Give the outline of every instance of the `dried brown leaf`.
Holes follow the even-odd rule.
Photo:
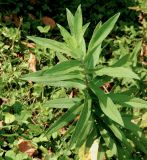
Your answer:
[[[20,42],[27,47],[30,48],[35,48],[37,46],[33,43],[29,43],[24,41]]]
[[[30,52],[30,57],[28,61],[29,67],[30,70],[34,72],[36,72],[36,58],[34,54]]]
[[[54,28],[56,25],[55,21],[51,18],[47,16],[45,16],[42,18],[42,22],[44,25],[48,25],[52,28]]]
[[[31,141],[27,141],[22,139],[19,139],[18,146],[18,147],[20,151],[25,153],[29,155],[28,156],[32,157],[35,153],[36,154],[37,151],[32,144]]]

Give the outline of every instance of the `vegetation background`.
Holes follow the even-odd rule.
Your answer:
[[[117,13],[120,12],[120,16],[113,30],[105,40],[103,46],[102,57],[100,57],[100,64],[109,65],[113,64],[123,56],[128,53],[134,52],[134,47],[136,51],[136,61],[137,65],[135,69],[141,78],[141,81],[137,82],[131,79],[116,79],[111,83],[106,83],[101,86],[102,90],[110,91],[114,88],[118,91],[125,91],[129,89],[138,97],[147,101],[147,21],[147,0],[141,0],[75,0],[71,1],[65,0],[39,0],[28,0],[24,1],[16,0],[1,0],[0,3],[0,159],[13,160],[37,160],[41,159],[46,160],[57,160],[79,159],[78,152],[75,150],[69,149],[68,144],[70,137],[70,131],[66,131],[68,127],[63,127],[60,130],[49,135],[44,136],[45,132],[56,119],[66,112],[66,109],[51,108],[48,101],[54,99],[67,97],[71,98],[76,96],[80,97],[77,90],[73,88],[68,89],[61,87],[52,87],[30,81],[24,81],[20,79],[24,74],[38,71],[58,64],[59,58],[54,50],[47,49],[41,46],[28,41],[27,36],[37,36],[62,41],[61,35],[57,26],[57,23],[68,28],[66,17],[66,9],[67,7],[73,14],[76,10],[80,3],[82,8],[84,24],[90,21],[90,27],[86,32],[85,39],[87,44],[90,40],[91,36],[95,27],[100,20],[104,22]],[[123,112],[131,113],[133,118],[133,123],[137,124],[146,137],[147,119],[146,109],[131,109],[127,108]],[[135,150],[133,160],[147,159],[146,154],[139,150]],[[106,155],[105,158],[112,159],[116,159],[116,157]],[[139,41],[141,42],[139,48],[135,48]]]

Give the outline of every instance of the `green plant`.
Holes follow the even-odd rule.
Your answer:
[[[66,125],[69,130],[66,136],[70,137],[69,145],[71,149],[77,149],[84,146],[84,152],[90,149],[93,142],[98,138],[98,160],[104,159],[104,155],[108,159],[112,157],[122,160],[135,159],[140,158],[141,153],[147,155],[147,149],[146,151],[147,142],[140,129],[136,124],[132,122],[133,116],[126,108],[147,108],[147,102],[134,96],[135,94],[131,91],[131,95],[129,90],[121,93],[114,90],[108,91],[101,88],[107,82],[111,82],[115,83],[115,79],[119,80],[127,77],[130,80],[135,79],[138,83],[140,80],[139,76],[133,71],[136,61],[135,57],[136,53],[128,54],[119,60],[115,64],[108,66],[99,63],[99,58],[102,51],[102,43],[113,28],[119,16],[119,13],[115,15],[103,24],[101,22],[96,26],[91,39],[87,48],[84,38],[84,34],[90,23],[83,25],[81,7],[79,6],[74,16],[67,8],[67,17],[70,33],[65,28],[58,24],[62,37],[63,35],[64,42],[59,42],[54,40],[36,37],[29,37],[27,38],[42,46],[56,51],[60,63],[51,68],[43,70],[23,76],[23,80],[33,81],[46,85],[58,87],[73,88],[78,89],[77,97],[73,98],[65,98],[55,99],[48,102],[48,106],[51,108],[57,108],[66,109],[67,111],[47,130],[46,135],[50,135]],[[125,65],[125,62],[130,59],[132,61],[130,65]],[[139,42],[137,46],[141,46]],[[77,118],[78,114],[80,118]]]

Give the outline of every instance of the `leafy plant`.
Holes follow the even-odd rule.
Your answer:
[[[103,65],[100,62],[100,58],[102,50],[102,44],[105,39],[112,30],[119,16],[119,13],[116,14],[103,24],[99,22],[96,27],[87,48],[84,35],[90,23],[83,25],[81,6],[79,6],[74,16],[67,8],[67,18],[70,32],[60,25],[58,25],[62,36],[63,36],[64,42],[59,42],[55,40],[29,36],[28,39],[31,40],[45,48],[49,48],[57,52],[56,56],[58,57],[60,63],[51,68],[46,69],[23,76],[23,80],[33,81],[46,85],[58,87],[73,88],[78,89],[78,94],[76,98],[63,98],[52,100],[47,103],[51,108],[59,108],[68,110],[47,130],[46,134],[50,135],[65,126],[69,127],[68,137],[70,137],[69,145],[71,149],[76,149],[84,147],[84,153],[88,151],[96,138],[98,141],[98,160],[104,159],[104,155],[108,159],[112,157],[122,160],[134,159],[140,156],[134,152],[137,151],[147,154],[147,142],[140,128],[132,122],[133,116],[130,112],[126,112],[126,107],[135,108],[147,108],[147,102],[139,98],[134,97],[134,94],[129,95],[129,90],[121,93],[114,90],[108,91],[101,88],[106,83],[111,82],[115,83],[115,79],[119,80],[125,78],[130,79],[128,80],[134,79],[139,82],[141,78],[133,71],[136,61],[136,51],[132,54],[128,54],[123,57],[114,64],[109,66]],[[133,61],[131,65],[125,65],[125,60],[129,59]],[[141,46],[139,42],[137,46]]]

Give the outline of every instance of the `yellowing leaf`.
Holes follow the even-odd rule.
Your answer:
[[[15,121],[15,116],[13,114],[7,113],[5,114],[5,118],[4,122],[7,124],[9,124]]]

